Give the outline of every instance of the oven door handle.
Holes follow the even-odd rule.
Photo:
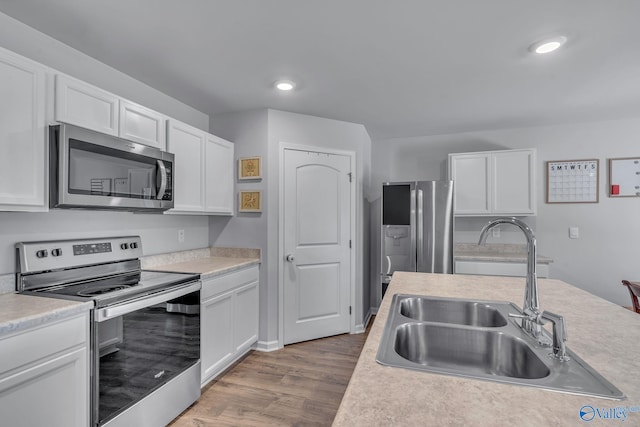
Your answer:
[[[171,300],[199,290],[201,289],[201,282],[197,281],[178,288],[172,288],[169,290],[138,298],[109,307],[95,310],[94,320],[100,322],[124,315],[141,309]]]

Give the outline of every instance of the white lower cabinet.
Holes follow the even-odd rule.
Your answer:
[[[202,281],[201,302],[201,381],[203,386],[223,371],[255,345],[258,339],[259,290],[258,273],[258,266],[253,266],[242,270],[236,271]]]
[[[86,427],[89,423],[89,398],[88,313],[84,315],[29,330],[0,339],[0,414],[2,414],[2,425],[17,427],[45,426],[56,427]]]
[[[475,261],[455,261],[455,274],[462,274],[484,275],[501,276],[506,276],[525,277],[527,273],[527,264],[516,262],[497,262]],[[549,264],[538,263],[536,267],[538,278],[549,278],[550,270]]]

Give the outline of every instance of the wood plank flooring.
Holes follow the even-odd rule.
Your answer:
[[[368,333],[368,328],[365,333],[352,335],[347,334],[290,345],[275,352],[252,352],[218,379],[203,389],[201,398],[172,423],[170,427],[257,426],[330,426],[334,418]]]

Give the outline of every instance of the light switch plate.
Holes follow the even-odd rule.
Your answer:
[[[579,237],[579,228],[577,227],[570,227],[569,230],[569,237],[572,239],[578,239]]]

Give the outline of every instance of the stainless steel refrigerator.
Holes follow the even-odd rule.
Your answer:
[[[417,181],[383,183],[382,194],[381,266],[382,296],[385,292],[394,271],[410,271],[440,273],[453,273],[453,181]]]

